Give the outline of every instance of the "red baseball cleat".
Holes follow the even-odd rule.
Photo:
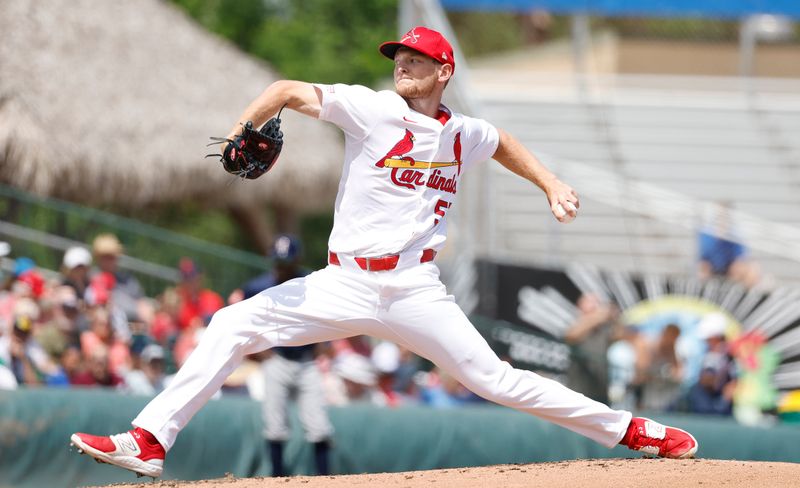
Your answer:
[[[633,417],[625,435],[620,443],[630,448],[655,456],[678,459],[693,458],[698,448],[698,443],[692,435],[682,429],[666,426],[646,418]]]
[[[96,461],[111,464],[135,472],[139,476],[159,477],[162,473],[165,455],[165,451],[158,441],[148,432],[139,427],[127,432],[109,436],[98,436],[82,433],[76,433],[71,436],[71,444],[77,447],[81,454],[85,453],[93,457]]]

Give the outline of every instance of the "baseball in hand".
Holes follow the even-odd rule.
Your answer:
[[[572,215],[559,203],[556,208],[558,216],[563,216],[561,222],[565,223],[569,223],[573,221],[577,215],[577,209],[572,202],[567,201],[566,203],[568,210],[576,212]]]

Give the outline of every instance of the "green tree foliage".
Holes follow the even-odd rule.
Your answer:
[[[495,52],[517,48],[523,45],[523,33],[520,24],[520,14],[509,12],[458,11],[449,13],[449,19],[458,38],[459,43],[464,52],[465,57],[482,56]]]
[[[377,53],[377,46],[383,41],[396,37],[397,0],[173,0],[205,27],[231,40],[244,50],[265,60],[287,78],[326,83],[337,82],[371,85],[390,73],[391,65]]]

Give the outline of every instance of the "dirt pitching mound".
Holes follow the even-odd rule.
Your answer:
[[[307,488],[393,487],[402,488],[432,487],[439,488],[525,488],[536,486],[552,488],[573,488],[585,486],[596,488],[687,487],[716,487],[737,488],[768,487],[772,488],[797,487],[800,479],[800,464],[772,462],[751,462],[696,459],[689,460],[639,459],[603,459],[530,464],[504,465],[470,468],[457,468],[408,472],[314,477],[258,478],[241,479],[233,477],[199,481],[162,481],[111,486],[117,487],[158,488],[190,487],[215,488],[259,488],[284,487]]]

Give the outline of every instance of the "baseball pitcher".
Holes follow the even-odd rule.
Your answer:
[[[279,152],[273,116],[284,107],[338,126],[345,134],[344,166],[334,210],[334,224],[329,240],[328,266],[305,277],[291,280],[216,312],[201,341],[169,387],[151,401],[133,421],[133,430],[108,437],[76,433],[70,439],[80,450],[101,461],[154,477],[161,475],[165,457],[180,432],[246,355],[273,347],[296,346],[365,334],[396,343],[433,362],[468,388],[487,399],[560,425],[610,448],[619,444],[653,455],[671,458],[693,457],[699,445],[689,433],[609,407],[532,372],[516,369],[499,359],[444,288],[434,258],[445,242],[448,214],[460,190],[461,175],[490,158],[542,189],[554,216],[560,223],[574,219],[580,203],[576,192],[542,165],[517,139],[486,121],[453,112],[441,103],[443,91],[456,70],[451,44],[437,31],[416,26],[398,40],[381,44],[378,50],[394,63],[394,90],[377,92],[362,86],[312,84],[286,80],[273,83],[247,107],[221,148],[224,168],[241,177],[254,177],[268,172]],[[265,124],[267,136],[253,128]]]

